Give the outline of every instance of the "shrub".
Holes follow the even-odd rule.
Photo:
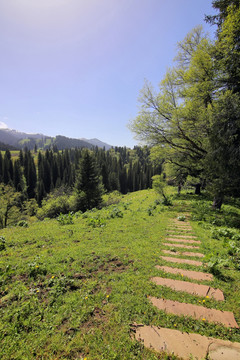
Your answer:
[[[57,221],[58,221],[60,225],[67,225],[72,224],[74,223],[73,219],[74,217],[74,213],[72,212],[67,213],[69,214],[62,214],[62,213],[58,216]]]
[[[64,195],[57,197],[56,198],[54,194],[50,194],[47,198],[42,201],[42,208],[39,209],[37,213],[37,217],[42,220],[46,217],[52,218],[56,217],[60,214],[65,214],[69,213],[70,209],[70,203],[68,195]]]
[[[20,220],[17,224],[17,226],[22,227],[28,227],[28,224],[26,220]]]
[[[106,221],[103,217],[102,219],[99,214],[98,215],[90,217],[88,217],[87,223],[88,225],[94,227],[92,228],[100,227],[104,227],[106,225]]]
[[[110,213],[109,212],[109,217],[111,218],[115,218],[117,217],[121,218],[123,217],[123,213],[118,207],[114,207]]]
[[[184,215],[180,215],[180,217],[179,215],[177,219],[180,221],[185,221],[186,219],[186,217]]]
[[[0,251],[7,249],[6,248],[6,239],[2,236],[0,236]]]

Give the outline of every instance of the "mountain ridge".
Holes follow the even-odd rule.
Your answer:
[[[90,148],[95,146],[109,150],[112,146],[96,138],[91,139],[79,138],[70,138],[63,135],[57,135],[54,137],[38,133],[34,134],[31,134],[7,128],[0,128],[0,143],[19,149],[22,149],[26,147],[31,150],[35,147],[46,149],[55,146],[59,150],[63,150],[67,148],[83,147]],[[1,146],[0,150],[4,150],[6,146]]]

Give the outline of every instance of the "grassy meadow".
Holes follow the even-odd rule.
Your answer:
[[[145,359],[178,359],[175,357],[157,353],[147,349],[133,338],[132,329],[135,323],[166,327],[240,342],[240,330],[230,329],[223,326],[167,314],[154,308],[150,303],[148,296],[158,297],[196,304],[202,303],[208,307],[232,311],[240,325],[240,255],[239,208],[232,205],[224,205],[221,212],[212,211],[209,200],[186,194],[177,197],[175,190],[171,188],[168,193],[172,198],[173,206],[163,206],[154,190],[145,190],[125,195],[106,196],[105,205],[100,211],[94,209],[83,214],[67,215],[54,220],[34,221],[28,222],[28,227],[11,227],[0,231],[0,282],[1,286],[0,295],[0,356],[1,360],[16,359],[96,359]],[[191,215],[190,220],[195,233],[201,242],[201,250],[205,255],[205,266],[198,270],[214,272],[215,276],[211,285],[223,290],[226,302],[218,302],[212,299],[205,299],[182,292],[177,293],[167,288],[150,283],[150,277],[161,276],[177,279],[182,279],[181,275],[165,274],[154,266],[166,264],[160,257],[163,242],[172,219],[187,212]],[[178,264],[180,268],[196,270],[192,265]]]

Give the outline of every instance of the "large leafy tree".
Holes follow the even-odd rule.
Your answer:
[[[153,152],[170,163],[183,174],[188,174],[192,176],[200,178],[202,175],[204,167],[203,162],[207,153],[207,145],[206,136],[209,130],[209,127],[207,119],[209,110],[211,106],[214,88],[213,76],[212,45],[203,34],[202,29],[198,27],[188,34],[184,40],[178,44],[179,50],[176,60],[176,67],[168,71],[164,79],[160,84],[159,92],[157,94],[148,82],[146,82],[140,96],[141,107],[139,114],[132,122],[130,126],[140,140],[143,140],[155,148]]]
[[[225,194],[234,195],[240,195],[239,175],[240,171],[240,124],[239,120],[240,60],[240,9],[230,1],[214,1],[215,5],[227,5],[220,9],[217,38],[213,44],[204,36],[199,28],[193,30],[179,45],[179,52],[176,58],[177,63],[176,67],[168,71],[165,78],[161,83],[159,92],[155,93],[150,84],[146,83],[142,91],[140,100],[142,105],[139,114],[130,126],[138,138],[154,146],[154,153],[163,155],[166,160],[174,166],[175,172],[183,176],[190,175],[202,181],[206,179],[215,197],[214,206],[220,208]]]

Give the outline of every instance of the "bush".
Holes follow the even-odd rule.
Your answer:
[[[180,221],[185,221],[186,219],[186,217],[184,215],[180,215],[180,217],[179,215],[177,219]]]
[[[74,213],[72,212],[67,213],[69,214],[62,214],[62,213],[58,216],[57,220],[60,224],[61,225],[67,225],[72,224],[74,223],[73,219],[74,217]]]
[[[123,213],[118,207],[114,207],[110,213],[109,214],[109,218],[114,218],[118,217],[121,218],[123,217]]]
[[[0,251],[7,249],[6,248],[6,239],[2,236],[0,236]]]
[[[20,220],[17,224],[17,226],[22,227],[28,227],[28,225],[27,221],[23,220]]]
[[[50,218],[54,218],[58,216],[60,214],[66,214],[70,212],[68,211],[72,210],[70,207],[70,200],[69,196],[65,195],[64,195],[57,197],[53,194],[50,194],[47,198],[42,201],[42,207],[38,210],[37,215],[38,218],[42,220],[46,217]]]

